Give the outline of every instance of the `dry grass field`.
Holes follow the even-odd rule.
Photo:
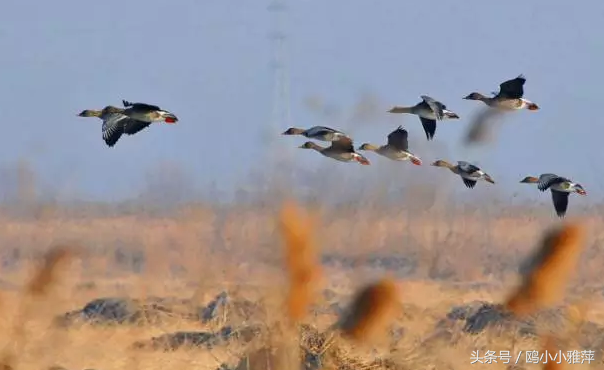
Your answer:
[[[601,282],[602,211],[596,207],[562,221],[554,219],[549,208],[539,211],[491,206],[488,211],[467,208],[452,210],[429,207],[410,213],[388,205],[370,207],[301,205],[277,202],[261,205],[212,207],[199,205],[183,207],[161,214],[146,209],[99,211],[58,206],[31,206],[26,210],[6,207],[0,211],[0,329],[0,360],[5,369],[46,369],[54,366],[69,369],[218,369],[257,370],[301,367],[305,369],[395,369],[542,368],[544,359],[531,362],[532,352],[568,355],[559,365],[550,359],[549,367],[580,368],[604,368],[601,354],[604,343],[604,302]],[[474,354],[497,354],[496,364],[472,360]],[[564,236],[544,238],[554,228],[569,224]],[[553,244],[527,265],[526,259],[547,243]],[[510,352],[510,362],[505,365],[502,351]]]

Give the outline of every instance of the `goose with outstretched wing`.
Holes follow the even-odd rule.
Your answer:
[[[336,141],[342,138],[350,137],[344,133],[340,131],[324,126],[313,126],[313,127],[306,129],[291,127],[282,133],[282,135],[300,135],[305,137],[311,139],[319,140],[329,142]]]
[[[134,134],[149,126],[151,122],[140,121],[123,114],[123,109],[111,106],[107,106],[101,110],[84,110],[77,115],[81,117],[97,117],[102,120],[102,137],[108,147],[112,147],[115,145],[123,134],[133,135]]]
[[[540,109],[538,105],[531,101],[524,98],[524,86],[526,79],[522,74],[515,78],[505,81],[500,84],[500,90],[493,97],[489,97],[477,92],[473,92],[464,97],[465,100],[472,100],[481,101],[488,106],[499,110],[510,111],[525,109],[533,111]]]
[[[421,159],[409,151],[408,136],[408,132],[400,126],[390,133],[387,138],[387,144],[379,146],[369,143],[365,143],[360,146],[358,150],[372,151],[387,158],[398,161],[407,161],[407,160],[416,165],[421,165],[422,163]]]
[[[433,166],[447,168],[452,172],[460,176],[462,180],[466,187],[470,188],[474,188],[478,180],[483,180],[490,183],[495,184],[495,183],[492,177],[477,166],[465,161],[458,161],[456,166],[444,160],[438,160],[431,164]]]
[[[413,106],[394,106],[387,112],[392,113],[404,113],[417,115],[419,117],[425,132],[427,140],[431,140],[434,138],[436,129],[436,121],[440,121],[446,119],[459,119],[459,116],[455,112],[448,110],[444,104],[426,95],[421,96],[422,101]]]
[[[354,150],[354,146],[352,140],[349,138],[345,137],[336,141],[332,141],[330,147],[322,147],[315,143],[310,141],[304,143],[298,148],[307,149],[311,149],[316,151],[327,157],[343,162],[351,162],[355,161],[363,165],[369,165],[370,161],[365,157]]]
[[[540,177],[528,176],[519,182],[524,183],[536,184],[538,189],[543,192],[549,189],[551,193],[553,204],[558,217],[564,217],[567,211],[570,193],[576,193],[583,196],[587,194],[585,190],[581,184],[574,182],[567,178],[550,173],[540,174]]]

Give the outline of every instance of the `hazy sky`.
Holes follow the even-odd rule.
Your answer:
[[[400,122],[410,133],[410,149],[429,163],[445,152],[451,162],[460,159],[477,162],[497,180],[498,191],[537,193],[518,182],[524,175],[554,172],[581,182],[592,196],[601,193],[600,171],[604,158],[601,148],[604,122],[600,119],[604,58],[604,1],[586,0],[579,6],[558,0],[546,2],[509,1],[333,1],[303,0],[290,4],[285,24],[288,37],[291,104],[294,125],[305,127],[321,124],[349,130],[358,144],[366,141],[380,143]],[[4,130],[0,147],[1,166],[10,166],[23,157],[33,163],[42,183],[83,198],[112,200],[132,196],[144,188],[148,173],[159,166],[176,166],[202,188],[213,182],[222,190],[243,185],[250,171],[262,166],[273,101],[271,68],[272,45],[268,35],[274,26],[267,1],[203,1],[199,0],[93,1],[62,0],[54,1],[5,0],[0,13],[0,106]],[[499,83],[522,73],[526,76],[525,97],[538,103],[542,110],[517,112],[506,119],[494,145],[470,151],[459,146],[459,140],[481,103],[462,100],[470,91],[497,92]],[[155,124],[135,136],[123,136],[114,148],[107,148],[101,137],[101,120],[75,116],[80,110],[121,104],[121,99],[156,104],[179,115],[178,125]],[[368,155],[375,166],[366,167],[332,161],[315,153],[295,149],[304,139],[278,136],[280,144],[295,160],[290,171],[302,173],[316,169],[345,176],[375,179],[394,169],[436,183],[451,178],[443,169],[414,167]],[[413,105],[423,93],[437,98],[462,117],[438,125],[435,142],[427,143],[418,117],[393,116],[384,112],[393,104]],[[332,121],[310,110],[304,100],[314,95],[348,113],[363,93],[372,95],[379,112],[352,123],[344,118]],[[463,190],[461,180],[451,182]],[[288,127],[283,122],[276,133]]]

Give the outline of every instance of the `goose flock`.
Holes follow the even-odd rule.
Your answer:
[[[357,151],[370,151],[394,161],[408,161],[415,165],[421,166],[423,161],[409,150],[408,133],[401,125],[388,134],[386,144],[382,145],[364,143],[355,150],[352,138],[343,132],[326,126],[315,126],[307,129],[292,127],[286,130],[282,135],[298,135],[310,139],[327,142],[330,146],[322,146],[312,141],[306,141],[298,148],[314,150],[326,157],[343,162],[357,162],[362,165],[371,165],[369,159]],[[107,146],[113,147],[123,134],[133,135],[149,126],[154,122],[176,123],[178,119],[174,114],[155,105],[140,103],[132,103],[123,99],[123,108],[108,105],[101,110],[84,110],[77,116],[84,117],[97,117],[102,120],[102,136]],[[473,92],[464,97],[465,100],[483,101],[487,110],[486,115],[522,110],[536,111],[540,109],[538,105],[524,97],[524,86],[526,79],[524,75],[502,82],[497,93],[493,92],[490,98],[478,92]],[[386,112],[394,114],[412,114],[419,117],[428,141],[432,140],[436,133],[437,121],[460,118],[458,114],[447,108],[445,104],[427,95],[420,95],[422,101],[412,106],[394,106]],[[542,192],[550,190],[555,211],[558,217],[564,217],[566,213],[570,194],[586,195],[585,189],[579,184],[566,177],[550,173],[544,173],[538,177],[528,176],[519,182],[537,184],[537,188]],[[480,167],[465,161],[457,161],[456,165],[440,159],[431,163],[431,166],[447,168],[453,173],[459,176],[467,188],[473,189],[479,180],[494,184],[493,178]],[[484,131],[489,124],[487,119],[476,120],[470,130],[474,133]]]
[[[522,74],[517,77],[506,81],[499,85],[499,92],[492,92],[493,97],[488,97],[478,92],[472,92],[462,99],[469,100],[482,101],[488,109],[481,119],[475,121],[471,130],[472,134],[486,130],[484,126],[489,124],[487,117],[494,114],[522,110],[536,111],[540,109],[538,105],[524,97],[524,86],[526,79]],[[371,164],[368,159],[355,151],[352,139],[343,132],[325,126],[315,126],[308,129],[290,128],[281,134],[286,135],[299,135],[312,139],[331,142],[331,147],[324,148],[310,141],[303,144],[300,148],[313,149],[326,156],[344,162],[358,162],[364,165]],[[389,113],[398,114],[402,113],[415,115],[419,117],[428,141],[434,138],[438,121],[449,119],[460,119],[459,115],[451,110],[443,103],[427,95],[421,95],[422,101],[412,106],[395,106],[388,110]],[[535,183],[540,191],[551,190],[554,208],[557,216],[564,217],[568,207],[568,200],[570,193],[576,193],[580,195],[587,195],[581,184],[574,182],[568,178],[549,173],[534,177],[526,177],[520,183]],[[422,160],[416,155],[409,151],[408,132],[400,126],[387,136],[387,143],[381,146],[365,143],[358,147],[358,151],[370,151],[387,158],[398,161],[409,161],[415,165],[422,165]],[[431,166],[447,168],[453,173],[459,176],[467,188],[473,189],[478,181],[484,181],[495,185],[493,178],[482,169],[475,165],[465,161],[457,161],[456,165],[441,159],[431,162]]]

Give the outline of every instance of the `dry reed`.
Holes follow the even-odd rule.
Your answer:
[[[286,268],[289,275],[289,288],[286,300],[287,304],[287,312],[290,319],[296,322],[304,318],[314,297],[321,272],[317,258],[316,246],[312,234],[315,225],[307,215],[302,215],[301,210],[294,202],[286,202],[283,206],[280,217],[281,230],[285,243],[285,255]]]
[[[313,299],[320,272],[317,250],[313,237],[315,226],[310,217],[306,217],[296,203],[289,202],[284,204],[279,219],[280,230],[285,244],[285,260],[288,276],[289,291],[287,295],[287,312],[292,321],[299,321],[304,318]],[[570,226],[549,234],[543,247],[535,258],[536,266],[526,278],[522,286],[509,301],[508,305],[518,312],[538,304],[549,304],[560,297],[563,285],[572,270],[573,258],[576,262],[582,241],[583,233],[575,226]],[[345,317],[340,326],[344,334],[359,342],[372,342],[376,337],[386,338],[390,336],[384,330],[389,322],[393,320],[398,307],[398,290],[393,280],[385,279],[378,283],[367,287],[358,292],[351,307],[349,315]],[[68,248],[58,248],[50,251],[24,290],[24,296],[32,298],[29,302],[52,299],[51,288],[55,285],[64,264],[72,254]],[[249,356],[247,368],[252,369],[260,367],[293,367],[297,357],[291,354],[292,350],[289,340],[296,343],[298,335],[284,336],[275,326],[269,330],[275,337],[255,355],[253,351]],[[2,364],[8,369],[14,366],[25,368],[25,361],[19,359],[32,350],[23,344],[35,339],[29,331],[22,329],[35,313],[37,318],[40,312],[35,312],[26,305],[24,299],[18,317],[14,318],[7,332],[13,342],[1,355]],[[84,335],[94,334],[91,338],[84,341],[90,341],[90,351],[103,353],[97,358],[116,358],[115,368],[152,368],[141,364],[148,359],[139,354],[133,357],[119,352],[120,341],[107,348],[118,348],[117,356],[103,346],[114,340],[99,340],[100,335],[108,339],[110,330],[91,328],[81,334],[74,329],[70,332],[81,342]],[[343,235],[351,239],[362,240],[373,230],[365,225],[354,233],[350,233],[350,221],[346,213],[339,225],[322,225],[322,229],[327,229],[327,237],[333,238],[340,250],[349,250],[350,243]],[[181,238],[184,233],[190,237],[178,243],[187,248],[199,242],[200,237],[192,231],[197,229],[197,225],[192,225],[190,229],[172,225],[168,228],[162,225],[162,229],[154,234],[160,240],[167,240],[156,245],[158,251],[170,242],[170,232]],[[248,219],[253,219],[250,228],[254,233],[264,227],[272,232],[271,223],[265,221],[275,216],[270,213],[265,219],[254,214],[254,218],[235,212],[237,216],[232,223],[233,229],[231,234],[225,234],[224,239],[234,239],[230,242],[235,246],[239,244],[233,237]],[[68,368],[82,368],[69,363],[78,350],[87,358],[84,362],[96,365],[97,359],[91,360],[88,348],[75,346],[70,341],[67,360],[60,358]],[[400,220],[376,219],[372,220],[370,227],[375,228],[376,224],[384,225],[386,235],[391,230],[396,230],[389,238],[399,240],[400,234]],[[425,281],[419,281],[420,287],[416,298],[418,303],[442,298],[442,294],[431,294],[426,287]],[[112,234],[99,232],[97,228],[87,225],[80,233],[94,238]],[[339,348],[324,357],[328,359],[335,354],[339,356],[364,357],[361,352],[349,354]],[[573,321],[580,322],[585,318],[584,306],[577,306],[572,315]],[[433,223],[429,223],[430,228],[414,229],[417,237],[422,238],[430,233],[431,228],[437,228]],[[492,226],[493,230],[505,234],[508,220],[498,220],[499,224]],[[158,258],[160,254],[153,256],[157,258],[150,268],[153,276],[165,260]],[[171,354],[172,358],[158,357],[180,368],[188,367],[173,359],[180,354]],[[147,335],[149,332],[136,330],[130,334],[130,330],[122,337],[129,342],[131,335]],[[260,239],[260,235],[252,237],[247,233],[242,236],[240,240]],[[561,369],[563,365],[549,362],[544,367]],[[557,351],[552,343],[547,342],[543,348],[549,351]],[[292,359],[291,362],[283,362],[288,366],[270,365],[284,359]],[[117,220],[119,227],[130,225],[132,221]],[[210,367],[210,365],[191,362],[190,367]],[[407,287],[404,292],[408,299],[415,289]],[[368,241],[373,251],[379,247],[378,242]],[[474,235],[475,229],[464,229],[464,235]],[[540,225],[521,225],[528,229],[540,229]],[[431,330],[434,325],[430,321],[430,329],[418,328],[417,333]],[[397,351],[407,345],[412,345],[410,343],[397,344]],[[434,243],[433,239],[429,238],[420,245]],[[147,253],[158,253],[155,248],[148,248]],[[162,368],[168,368],[156,361],[152,364]],[[526,236],[515,233],[514,238],[520,239]],[[332,323],[331,315],[322,323]],[[57,341],[50,339],[51,345],[58,347]],[[103,240],[103,244],[110,244],[114,239]],[[428,316],[423,309],[420,313],[422,318]],[[197,360],[205,354],[194,353]],[[448,265],[455,266],[455,261],[447,261]],[[458,349],[452,347],[445,350],[453,352]],[[250,248],[255,248],[256,244],[252,240]],[[213,352],[221,352],[221,348],[214,348]],[[99,364],[100,368],[112,368],[110,364],[105,367]],[[120,235],[129,235],[125,229]],[[34,233],[41,231],[33,230],[24,232]],[[335,248],[328,240],[329,248]],[[152,327],[151,331],[158,331],[157,327]],[[421,226],[423,221],[414,220]],[[208,270],[204,270],[204,274],[209,276]],[[336,226],[342,228],[333,232]],[[214,267],[215,259],[209,267]],[[455,295],[454,300],[462,300]],[[160,227],[154,223],[152,227]],[[341,344],[336,342],[335,348]],[[376,357],[372,353],[371,360]],[[185,262],[191,263],[192,258]],[[49,340],[47,334],[44,340]],[[129,359],[124,363],[123,358]],[[393,243],[398,247],[400,243]],[[13,332],[9,329],[14,326]]]
[[[565,367],[562,362],[561,358],[552,358],[551,354],[553,353],[554,357],[563,355],[561,353],[555,354],[559,351],[554,339],[550,336],[544,337],[544,343],[543,347],[544,351],[544,355],[547,358],[544,358],[543,367],[544,370],[563,370]]]
[[[26,291],[33,296],[42,296],[48,293],[49,290],[57,280],[57,272],[59,271],[63,264],[70,260],[73,255],[73,251],[71,248],[64,246],[58,246],[53,248],[45,255],[43,263],[37,270],[27,285]]]
[[[399,293],[395,281],[388,279],[384,279],[360,290],[355,297],[351,305],[348,313],[340,323],[340,329],[344,335],[356,341],[365,343],[370,342],[381,335],[386,335],[384,331],[388,324],[390,324],[394,317],[399,303]]]
[[[550,231],[546,233],[540,249],[534,254],[527,265],[523,282],[507,301],[506,306],[510,311],[518,315],[529,314],[539,309],[553,305],[562,299],[567,282],[574,270],[581,251],[583,247],[585,238],[583,229],[579,225],[569,224]]]
[[[17,316],[14,320],[11,332],[12,341],[6,346],[3,349],[0,356],[0,366],[7,368],[14,368],[16,362],[22,353],[24,347],[27,340],[25,325],[30,318],[33,317],[36,304],[32,299],[41,299],[46,297],[52,288],[58,281],[58,272],[64,270],[64,265],[70,260],[73,255],[73,249],[65,246],[57,246],[50,249],[46,254],[41,264],[35,271],[32,277],[25,288],[24,293]]]

